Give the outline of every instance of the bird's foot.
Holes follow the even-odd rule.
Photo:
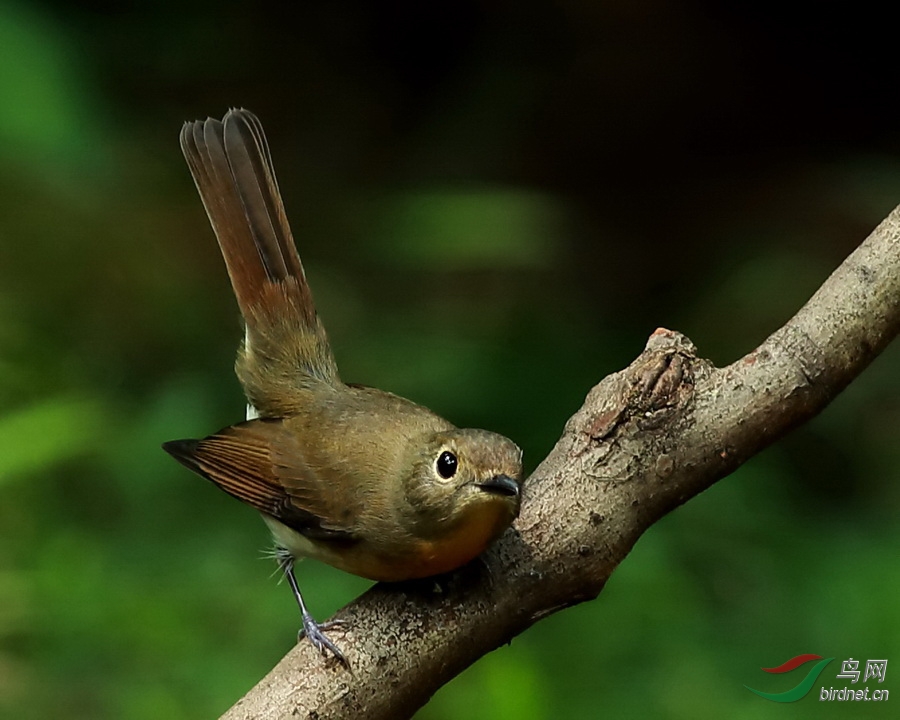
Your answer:
[[[298,633],[298,643],[305,635],[324,656],[329,650],[340,663],[349,669],[349,664],[342,652],[336,646],[323,632],[335,628],[342,628],[346,626],[345,621],[339,619],[318,623],[307,613],[302,614],[303,627]]]

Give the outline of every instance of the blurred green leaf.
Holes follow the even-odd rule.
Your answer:
[[[504,188],[417,191],[397,195],[384,203],[373,233],[377,243],[373,248],[388,254],[397,265],[444,270],[537,267],[545,266],[554,259],[554,239],[558,237],[565,214],[553,199],[534,192]]]
[[[81,70],[81,56],[72,39],[53,17],[36,6],[4,1],[0,6],[0,94],[5,100],[4,112],[0,113],[0,153],[19,159],[39,159],[50,164],[90,162],[99,155],[106,155],[108,149],[101,146],[91,124],[86,121],[93,103],[85,102],[88,86],[86,77]]]
[[[82,398],[72,397],[60,397],[42,401],[12,412],[0,418],[0,485],[23,475],[48,468],[61,461],[87,453],[96,448],[96,443],[104,428],[104,414],[99,403]]]

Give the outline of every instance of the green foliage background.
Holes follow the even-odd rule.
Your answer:
[[[355,3],[156,3],[126,10],[112,3],[0,2],[0,483],[0,716],[25,720],[63,716],[77,720],[217,717],[291,647],[299,620],[292,599],[260,555],[268,536],[254,514],[173,463],[158,447],[167,439],[204,435],[241,418],[244,404],[230,365],[241,330],[221,260],[176,143],[181,122],[246,105],[264,119],[297,240],[345,377],[407,395],[461,424],[489,427],[517,439],[533,468],[594,382],[629,363],[657,325],[682,330],[720,365],[736,360],[786,320],[900,198],[900,134],[891,86],[899,66],[883,25],[862,9],[798,20],[760,5],[743,11],[714,3]],[[899,349],[894,346],[822,415],[650,529],[598,599],[548,619],[463,673],[419,713],[423,720],[442,719],[888,717],[890,705],[839,707],[809,697],[787,708],[763,701],[742,687],[783,690],[799,680],[759,672],[803,652],[835,657],[819,683],[829,685],[841,659],[889,658],[885,687],[900,694],[900,562]],[[310,562],[300,574],[316,615],[324,618],[363,590],[367,583]]]

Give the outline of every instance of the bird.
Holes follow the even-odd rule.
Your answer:
[[[512,524],[520,510],[523,482],[522,451],[512,440],[488,430],[459,428],[423,406],[386,391],[342,381],[289,226],[262,123],[247,109],[230,109],[223,118],[185,122],[180,134],[180,145],[222,253],[245,328],[234,369],[247,398],[247,418],[203,438],[169,441],[162,447],[181,464],[260,512],[274,539],[276,559],[300,608],[302,623],[297,642],[304,636],[325,656],[329,652],[348,668],[347,658],[325,632],[342,622],[318,623],[309,612],[293,570],[298,559],[313,558],[350,573],[376,581],[395,582],[443,575],[475,559]]]

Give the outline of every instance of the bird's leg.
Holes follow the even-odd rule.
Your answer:
[[[322,623],[317,623],[309,612],[303,599],[293,570],[294,558],[288,553],[282,551],[277,553],[277,560],[280,568],[287,579],[301,612],[303,627],[298,634],[298,641],[305,635],[319,651],[325,654],[327,648],[344,666],[349,668],[349,664],[344,655],[322,631],[335,627],[341,626],[343,622],[338,620]]]

